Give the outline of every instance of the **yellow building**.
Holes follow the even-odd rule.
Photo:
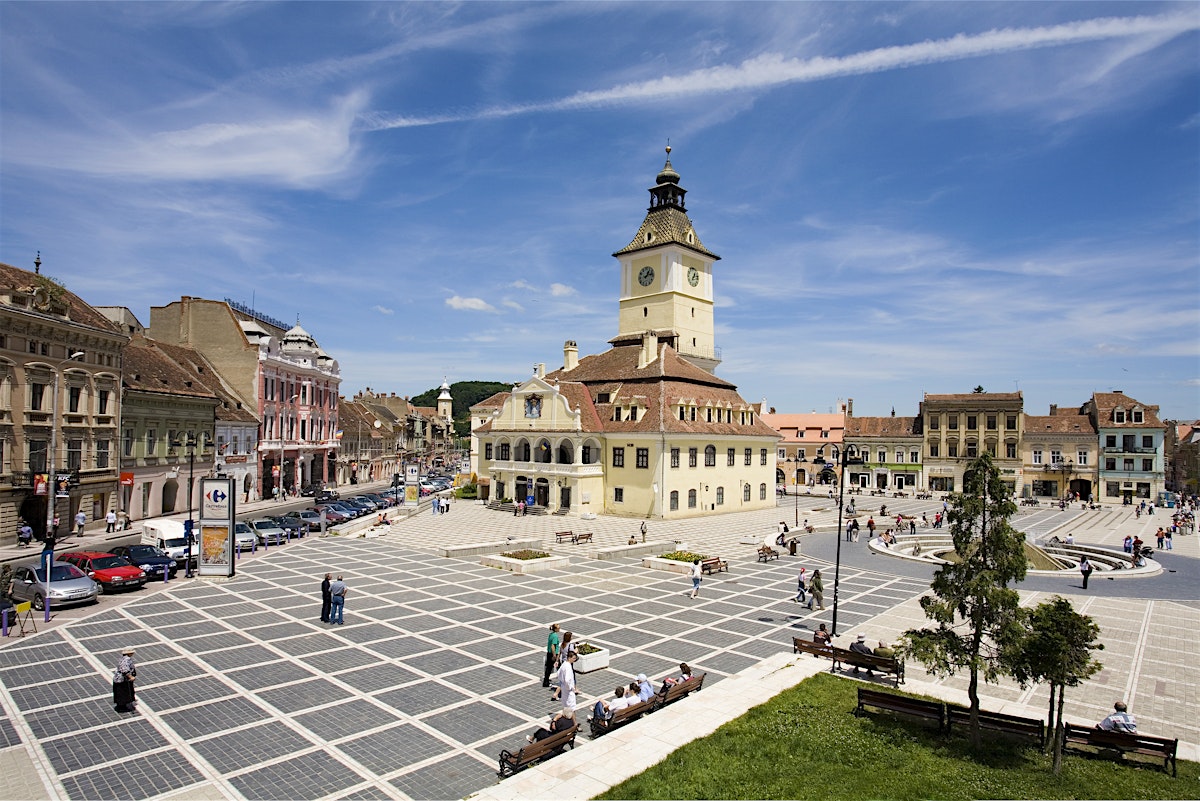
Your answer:
[[[686,213],[683,188],[668,158],[652,189],[648,214],[630,244],[615,253],[621,268],[618,333],[607,352],[580,359],[575,341],[566,341],[562,368],[547,374],[541,364],[532,378],[471,408],[474,471],[489,484],[492,501],[531,499],[535,507],[561,513],[599,513],[664,518],[768,508],[775,504],[775,432],[737,392],[734,385],[712,374],[721,357],[714,343],[713,300],[713,265],[720,258],[703,247]]]

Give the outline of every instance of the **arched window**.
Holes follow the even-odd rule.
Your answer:
[[[705,464],[706,467],[714,467],[716,462],[716,448],[712,445],[707,445],[704,452]]]
[[[724,487],[717,487],[716,492],[716,505],[723,505],[724,501]]]
[[[677,511],[679,507],[679,491],[671,491],[669,499],[669,507],[671,511]]]
[[[499,451],[498,459],[502,461],[509,461],[511,458],[511,448],[510,443],[504,442],[499,444],[498,453]]]
[[[766,500],[767,496],[767,486],[764,482],[760,486],[759,497],[760,495],[760,500]]]
[[[697,504],[697,492],[694,488],[688,491],[688,508],[692,509],[696,508]]]
[[[743,489],[743,501],[747,502],[751,500],[751,486],[747,483]]]

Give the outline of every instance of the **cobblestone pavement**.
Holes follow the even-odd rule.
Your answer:
[[[830,622],[830,610],[809,612],[790,600],[799,563],[824,569],[830,605],[836,507],[819,499],[786,499],[777,510],[650,524],[650,541],[680,540],[695,550],[729,559],[730,573],[707,578],[696,601],[686,577],[642,568],[638,559],[597,560],[595,548],[624,544],[640,520],[507,516],[459,501],[446,516],[418,515],[378,539],[324,538],[296,542],[244,564],[232,581],[183,581],[95,613],[77,610],[55,629],[0,647],[0,798],[459,798],[494,784],[498,751],[516,746],[557,707],[540,683],[546,628],[552,621],[612,650],[611,668],[580,676],[581,706],[641,671],[660,679],[684,660],[707,675],[706,687],[790,650],[790,636],[809,636],[818,622]],[[1077,692],[1082,717],[1118,695],[1137,695],[1133,711],[1165,727],[1191,719],[1187,735],[1195,742],[1196,689],[1186,676],[1198,654],[1178,645],[1179,628],[1197,628],[1195,604],[1114,598],[1079,599],[1107,627],[1103,695]],[[908,614],[928,584],[928,568],[870,555],[859,542],[843,551],[838,631],[892,640],[909,624]],[[475,559],[434,556],[436,547],[509,538],[539,537],[553,552],[572,556],[569,568],[525,577],[484,567]],[[768,534],[791,512],[824,528],[804,538],[801,557],[759,564],[748,541]],[[109,673],[124,645],[137,647],[140,715],[118,715],[111,710]],[[325,571],[342,572],[350,586],[344,627],[319,623],[318,580]],[[554,530],[594,531],[594,545],[552,545]],[[1055,509],[1023,519],[1050,527],[1074,518]],[[1156,579],[1106,583],[1154,597]],[[910,512],[933,504],[900,501]]]

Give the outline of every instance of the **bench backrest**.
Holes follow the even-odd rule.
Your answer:
[[[579,728],[577,723],[569,729],[551,735],[543,739],[527,745],[520,749],[515,756],[513,763],[517,765],[522,765],[545,756],[549,753],[557,750],[574,741]]]
[[[852,664],[856,663],[861,666],[875,666],[881,668],[890,668],[898,662],[895,657],[885,657],[853,651],[849,649],[838,648],[834,648],[835,658],[839,661],[846,661]]]
[[[665,705],[673,702],[693,692],[698,691],[702,688],[703,681],[706,674],[697,674],[685,681],[668,686],[665,692],[660,690],[661,705]]]
[[[867,705],[887,709],[906,710],[929,715],[936,714],[940,720],[944,715],[944,705],[940,702],[927,701],[895,694],[876,691],[864,688],[858,688],[858,702],[860,706]]]
[[[1137,733],[1122,732],[1096,729],[1092,727],[1069,723],[1065,725],[1068,738],[1074,740],[1085,740],[1089,743],[1099,745],[1108,745],[1129,750],[1136,750],[1175,755],[1177,748],[1178,740]]]
[[[1044,738],[1045,730],[1045,724],[1043,720],[989,711],[981,709],[979,713],[981,727],[1023,732]],[[968,725],[970,718],[970,708],[952,704],[946,704],[947,716],[952,725]]]
[[[573,536],[573,531],[558,531],[554,533],[556,537],[569,537]]]
[[[651,711],[655,705],[655,698],[633,704],[617,711],[607,723],[610,728],[615,724],[621,723],[635,719]]]
[[[794,652],[802,652],[815,654],[821,656],[833,656],[835,649],[830,646],[820,644],[810,640],[806,640],[793,636]]]

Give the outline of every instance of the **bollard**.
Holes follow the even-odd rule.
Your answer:
[[[163,582],[164,584],[168,583],[170,570],[169,569],[170,565],[163,565]]]
[[[235,550],[235,561],[240,559],[242,544],[240,541],[236,543]]]
[[[8,615],[9,609],[5,608],[0,611],[0,636],[7,637],[9,625],[8,622]]]

